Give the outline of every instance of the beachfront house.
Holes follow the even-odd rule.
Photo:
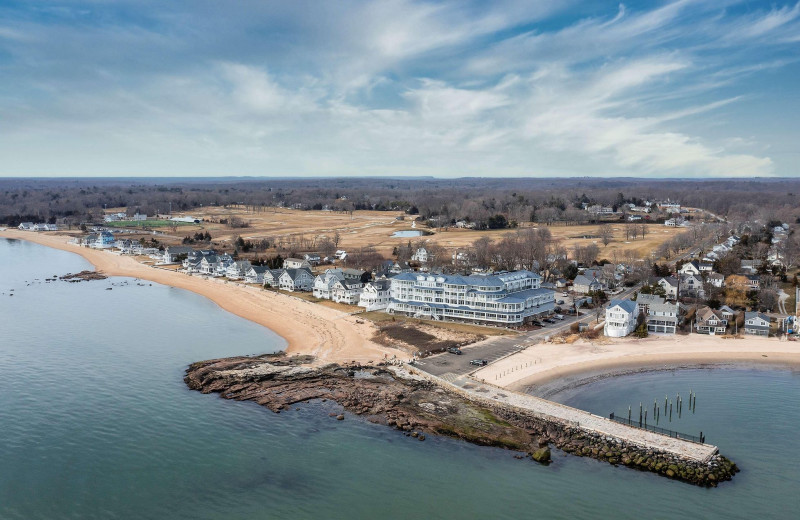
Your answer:
[[[726,305],[722,305],[718,310],[721,317],[729,323],[734,320],[735,316],[735,311],[730,307]]]
[[[391,279],[390,296],[387,312],[435,320],[454,320],[486,324],[517,326],[531,321],[536,317],[551,313],[554,308],[554,290],[541,288],[541,275],[525,270],[488,275],[438,275],[415,273],[402,273]]]
[[[262,282],[265,287],[279,287],[279,283],[280,277],[283,272],[283,269],[267,269],[263,274],[263,282]]]
[[[340,280],[344,280],[342,269],[338,268],[332,268],[315,277],[312,292],[314,297],[322,299],[331,299],[331,291],[334,284]]]
[[[714,335],[719,334],[724,334],[726,331],[728,321],[722,317],[720,312],[710,308],[710,307],[705,306],[698,309],[695,319],[695,329],[697,333]]]
[[[239,260],[231,263],[226,270],[225,276],[229,279],[233,280],[237,280],[244,279],[251,267],[250,261],[246,260]]]
[[[213,276],[218,277],[222,277],[226,276],[228,267],[234,262],[233,258],[227,254],[222,254],[217,256],[217,264]]]
[[[278,285],[280,289],[292,292],[297,291],[311,291],[314,283],[314,278],[309,269],[283,269],[278,279]]]
[[[752,335],[767,336],[769,335],[770,327],[770,322],[769,317],[761,313],[755,312],[746,312],[744,319],[744,333]]]
[[[88,243],[88,246],[95,249],[108,249],[113,248],[116,241],[112,233],[108,231],[103,230],[96,235],[94,240]]]
[[[390,295],[390,287],[391,283],[390,279],[382,279],[365,283],[359,299],[358,305],[368,311],[383,310],[388,306]]]
[[[354,305],[358,303],[364,284],[359,280],[345,280],[344,279],[335,281],[331,289],[331,300],[340,303]]]
[[[638,305],[633,300],[612,300],[606,309],[605,316],[604,335],[611,337],[624,337],[632,333],[636,328],[639,311]]]
[[[193,252],[193,248],[186,246],[169,246],[164,249],[161,262],[165,264],[172,264],[181,261]]]
[[[216,271],[216,268],[219,260],[217,255],[213,254],[203,256],[200,261],[198,271],[201,274],[209,276],[213,276]]]
[[[23,222],[19,224],[18,228],[19,230],[28,231],[33,231],[34,223],[32,222]]]
[[[679,308],[677,303],[670,303],[662,301],[651,303],[648,307],[646,318],[647,322],[647,329],[649,333],[675,334],[679,321]]]
[[[244,279],[246,283],[251,284],[258,284],[263,285],[264,281],[264,274],[270,269],[266,266],[250,266],[245,275]]]
[[[665,298],[659,295],[654,294],[638,293],[635,301],[638,307],[639,313],[643,315],[647,315],[650,304],[658,303],[662,304],[665,303]]]

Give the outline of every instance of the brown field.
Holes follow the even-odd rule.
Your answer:
[[[479,238],[485,235],[496,241],[515,230],[496,230],[478,231],[459,229],[451,229],[438,232],[421,228],[417,229],[431,231],[432,235],[409,238],[394,238],[390,235],[395,231],[411,229],[411,221],[407,218],[401,221],[395,219],[403,212],[357,211],[352,214],[323,211],[309,211],[286,209],[276,209],[263,212],[253,212],[240,208],[209,207],[196,210],[186,214],[208,220],[199,226],[180,229],[173,233],[167,232],[173,238],[168,242],[178,242],[184,235],[207,229],[218,244],[231,243],[238,234],[247,240],[269,238],[273,240],[281,238],[287,241],[302,241],[311,245],[315,239],[332,238],[338,231],[340,238],[339,249],[351,250],[366,246],[373,246],[385,257],[390,258],[394,247],[411,241],[427,240],[452,250],[466,248]],[[624,231],[626,224],[615,222],[611,224],[615,239],[607,246],[603,246],[598,236],[599,225],[585,225],[573,226],[557,225],[549,226],[525,223],[524,228],[542,226],[548,228],[555,239],[569,250],[578,245],[597,244],[600,248],[600,257],[611,259],[615,253],[621,258],[625,252],[631,250],[641,257],[648,255],[663,242],[684,229],[671,228],[658,224],[649,224],[646,238],[625,242]],[[226,225],[213,222],[236,216],[249,223],[248,228],[232,229]]]

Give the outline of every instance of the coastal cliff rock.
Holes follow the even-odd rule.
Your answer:
[[[188,367],[184,380],[189,388],[205,393],[218,393],[225,399],[251,400],[278,413],[296,403],[313,400],[334,401],[352,413],[363,416],[371,422],[382,424],[401,430],[408,436],[424,440],[424,432],[460,438],[475,444],[501,447],[530,454],[533,460],[546,464],[551,460],[550,445],[573,455],[593,458],[613,464],[651,472],[697,485],[715,487],[720,482],[731,479],[738,469],[731,461],[719,455],[706,462],[683,460],[673,455],[644,448],[598,434],[594,434],[541,418],[512,412],[500,407],[483,406],[448,391],[423,378],[390,367],[354,364],[314,367],[310,356],[288,357],[282,354],[254,357],[238,357],[197,362]],[[345,417],[338,412],[329,414],[340,421]]]

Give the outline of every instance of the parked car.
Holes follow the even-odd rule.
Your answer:
[[[450,347],[446,350],[450,353],[454,354],[461,355],[462,353],[461,349],[457,347]]]
[[[542,327],[546,326],[541,322],[539,321],[532,321],[531,324],[535,326]]]
[[[486,366],[488,363],[488,361],[484,359],[474,359],[470,361],[471,366],[472,365],[479,366]]]
[[[557,300],[556,304],[561,305],[565,303],[565,301],[563,300]]]
[[[556,321],[551,318],[545,318],[544,321],[551,324],[556,323]]]
[[[557,314],[553,315],[553,318],[557,320],[563,320],[566,318],[562,315],[560,314]]]

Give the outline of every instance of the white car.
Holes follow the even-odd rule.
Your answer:
[[[559,320],[563,320],[566,318],[562,315],[560,314],[556,314],[552,316],[555,319]]]

